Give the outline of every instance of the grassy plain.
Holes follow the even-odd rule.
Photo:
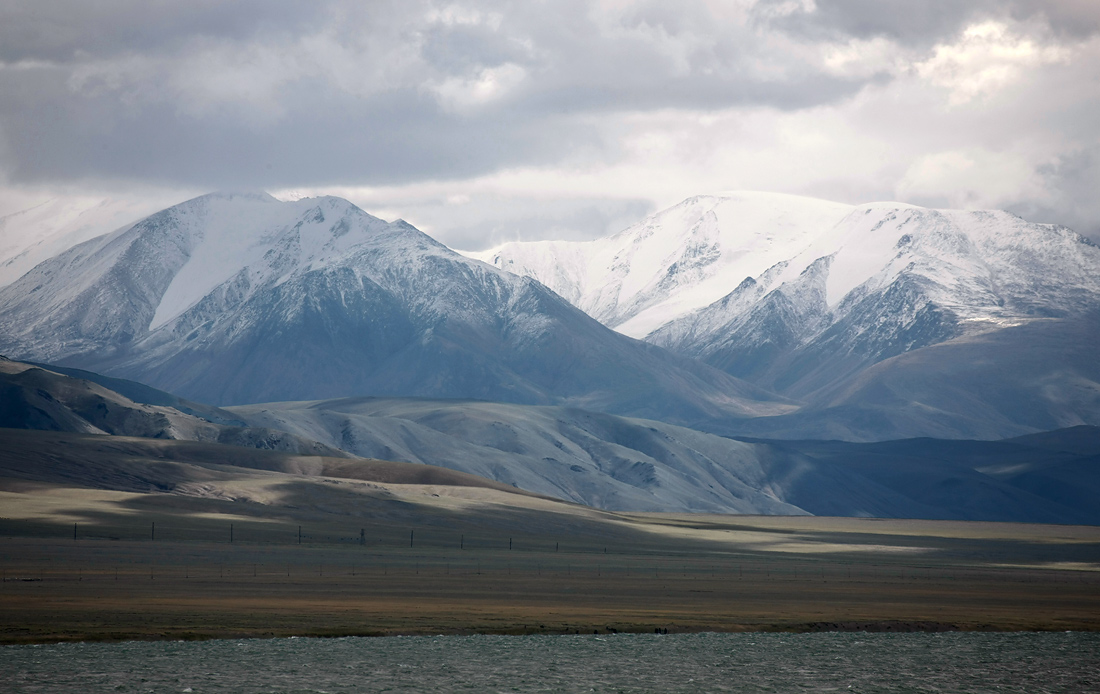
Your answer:
[[[708,518],[704,527],[645,516],[622,516],[582,534],[537,531],[495,532],[482,525],[400,527],[366,524],[362,545],[356,528],[314,521],[304,526],[301,546],[295,524],[208,515],[193,520],[162,514],[121,518],[110,525],[77,525],[77,539],[58,536],[60,525],[5,520],[0,541],[0,643],[60,640],[480,632],[509,633],[623,631],[885,629],[1100,629],[1100,573],[1096,563],[1097,529],[1045,526],[1024,528],[1029,540],[1004,539],[1005,528],[942,522],[867,524],[850,530],[849,519],[791,519],[778,529],[774,518]]]
[[[534,633],[775,630],[1100,629],[1100,527],[808,517],[774,517],[610,513],[492,487],[467,486],[459,477],[436,484],[406,484],[400,467],[385,468],[385,480],[370,480],[365,469],[340,469],[341,478],[315,460],[285,456],[263,470],[211,463],[209,451],[131,440],[57,436],[27,441],[24,452],[0,451],[0,643],[161,638],[466,633]]]

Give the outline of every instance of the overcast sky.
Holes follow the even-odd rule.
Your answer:
[[[1100,3],[1096,0],[825,0],[425,2],[416,1],[138,0],[5,0],[0,6],[0,215],[48,196],[81,194],[173,198],[221,189],[264,189],[282,197],[336,193],[387,219],[402,217],[454,247],[476,249],[516,238],[590,238],[619,230],[650,212],[695,194],[736,189],[792,192],[852,203],[889,199],[930,206],[1008,209],[1034,221],[1058,222],[1100,239]]]

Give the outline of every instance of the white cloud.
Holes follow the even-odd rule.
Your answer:
[[[915,66],[920,77],[937,86],[946,88],[950,94],[949,101],[951,105],[964,104],[973,100],[989,96],[1014,83],[1026,78],[1029,69],[1037,66],[1069,62],[1072,52],[1061,45],[1042,45],[1029,36],[1012,30],[1006,23],[987,21],[968,27],[956,43],[937,45],[933,56]]]
[[[1033,165],[1017,154],[989,152],[978,148],[942,152],[920,156],[911,165],[896,186],[899,197],[909,200],[922,200],[947,207],[966,209],[999,208],[1022,197],[1033,198],[1044,195]]]
[[[524,83],[527,76],[526,70],[521,66],[509,63],[495,67],[482,69],[471,78],[454,77],[426,85],[428,90],[436,94],[442,106],[449,111],[468,114],[505,98]]]

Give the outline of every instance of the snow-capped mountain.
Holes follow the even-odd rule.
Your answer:
[[[1020,324],[1042,317],[1071,317],[1100,309],[1100,249],[1069,229],[1030,223],[1004,212],[935,210],[894,203],[849,206],[786,195],[739,193],[690,199],[612,237],[589,242],[512,243],[477,255],[498,266],[536,278],[613,328],[711,364],[762,386],[802,399],[883,359],[954,338]]]
[[[466,254],[506,270],[534,278],[608,326],[639,339],[667,323],[719,300],[746,277],[755,277],[774,265],[791,258],[850,213],[851,206],[789,195],[751,192],[739,192],[719,195],[692,197],[673,207],[657,213],[611,237],[584,242],[547,241],[507,243],[491,250]]]
[[[328,197],[282,203],[264,194],[214,194],[165,209],[130,226],[80,244],[39,265],[0,292],[0,351],[15,357],[84,368],[145,382],[191,399],[219,404],[361,395],[390,395],[474,398],[539,404],[562,403],[683,421],[710,420],[787,411],[792,405],[719,371],[609,330],[537,283],[458,255],[404,222],[377,220],[343,199]]]
[[[875,363],[920,348],[960,337],[1021,325],[1039,318],[1072,318],[1100,309],[1100,249],[1068,229],[1029,223],[1008,213],[934,210],[898,205],[862,205],[794,256],[743,282],[719,301],[669,323],[647,336],[649,341],[704,360],[726,371],[804,399],[828,390],[829,386]]]
[[[714,431],[791,438],[821,437],[867,440],[912,436],[996,438],[1079,424],[1100,424],[1100,375],[1093,345],[1100,333],[1100,249],[1067,229],[1030,223],[1005,213],[932,210],[894,203],[851,206],[776,194],[741,193],[690,199],[610,238],[584,243],[509,244],[483,256],[498,268],[454,253],[403,222],[384,222],[335,197],[282,203],[264,194],[205,195],[68,249],[0,290],[0,351],[19,358],[79,367],[144,381],[195,400],[221,404],[370,395],[468,398],[528,404],[561,404],[698,426]],[[609,330],[577,307],[628,333],[645,336],[649,345]]]

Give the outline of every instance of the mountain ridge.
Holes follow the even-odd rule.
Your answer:
[[[760,437],[726,437],[668,424],[569,408],[423,399],[349,398],[332,401],[265,403],[230,408],[250,425],[285,430],[361,456],[432,464],[485,477],[547,495],[608,510],[892,517],[1100,524],[1089,490],[1100,490],[1100,427],[1047,432],[1045,439],[989,441],[913,438],[877,443],[764,439]],[[1058,450],[1064,440],[1076,447],[1067,451]]]
[[[475,256],[546,281],[609,325],[799,402],[800,411],[725,423],[714,431],[799,438],[825,435],[872,441],[911,435],[1002,437],[1074,424],[1100,422],[1100,406],[1092,393],[1100,391],[1100,375],[1088,365],[1087,343],[1094,338],[1092,315],[1100,311],[1100,247],[1065,227],[1032,223],[1001,211],[934,210],[894,202],[844,206],[798,197],[738,193],[690,198],[616,235],[588,242],[511,243]],[[894,389],[889,403],[873,394],[905,379],[885,373],[891,368],[913,371],[918,360],[905,357],[939,345],[943,369],[978,387],[982,376],[997,378],[988,360],[1002,357],[973,349],[980,344],[1003,353],[1005,362],[1032,368],[1030,387],[1022,377],[1001,393],[1014,401],[1049,403],[1050,412],[1035,407],[1031,419],[1004,415],[1009,402],[964,398],[990,413],[987,422],[969,421],[968,414],[950,406],[928,408],[930,393]],[[1073,338],[1060,343],[1043,339],[1011,343],[1042,331],[1044,325]],[[583,284],[570,275],[577,257],[590,258]],[[923,373],[950,393],[951,388],[929,365]],[[1067,394],[1060,404],[1042,391],[1043,386]],[[1053,375],[1044,363],[1067,365],[1062,376]],[[1031,360],[1025,353],[1041,345],[1044,352]],[[532,260],[537,249],[549,255]],[[608,305],[606,291],[618,298]],[[1022,329],[1033,323],[1039,332]]]
[[[789,401],[694,361],[612,332],[537,283],[461,256],[406,223],[380,221],[346,201],[331,197],[284,203],[265,195],[206,195],[162,211],[117,232],[83,243],[44,263],[0,291],[0,349],[23,359],[77,367],[148,383],[195,401],[223,404],[361,395],[468,397],[535,404],[565,403],[694,423],[791,410]]]
[[[139,401],[178,402],[175,396],[138,384],[81,371],[82,379],[32,365],[0,360],[0,426],[96,435],[65,454],[73,462],[141,449],[209,465],[266,469],[295,474],[378,480],[391,473],[418,484],[470,484],[539,495],[608,510],[627,511],[898,517],[1100,524],[1093,500],[1100,491],[1100,427],[1083,426],[1001,441],[959,441],[918,438],[873,444],[724,437],[659,422],[564,407],[530,406],[486,402],[398,398],[345,398],[333,401],[270,403],[221,409],[187,402],[191,409],[241,424],[223,427],[166,405],[151,405]],[[164,470],[129,467],[124,482],[145,487]],[[54,439],[16,434],[14,429],[0,429],[6,441],[29,445]],[[77,468],[36,470],[37,480],[85,474]],[[137,402],[109,388],[112,384],[136,395]],[[34,459],[50,459],[51,453],[38,450]],[[265,454],[279,451],[281,462]]]
[[[195,441],[281,451],[297,454],[343,457],[351,457],[347,452],[281,430],[249,426],[231,413],[195,403],[190,403],[140,384],[128,384],[136,400],[111,388],[122,382],[86,372],[71,376],[48,366],[18,362],[0,356],[0,427],[110,436],[133,436],[166,440]]]

